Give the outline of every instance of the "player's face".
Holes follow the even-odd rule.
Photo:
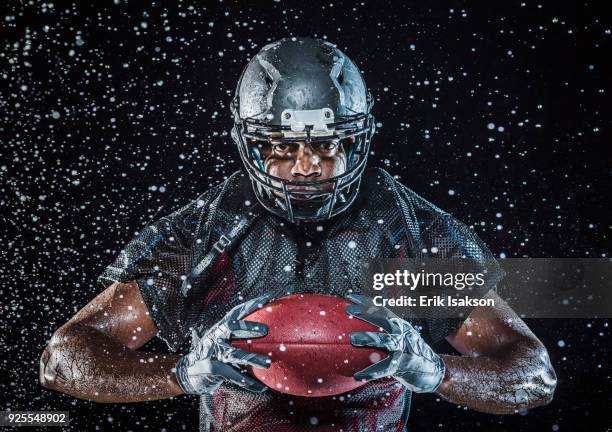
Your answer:
[[[344,173],[347,168],[346,146],[351,143],[342,143],[338,141],[323,141],[307,143],[302,141],[288,143],[284,142],[277,142],[273,141],[261,149],[265,169],[268,174],[290,181],[317,181],[326,180]],[[290,190],[298,191],[319,190],[312,186],[291,186]],[[328,184],[327,188],[332,187]]]

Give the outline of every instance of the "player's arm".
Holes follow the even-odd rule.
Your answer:
[[[490,293],[486,296],[495,300],[496,308],[480,307],[475,309],[461,327],[447,338],[448,342],[463,355],[461,356],[441,355],[445,365],[445,377],[436,392],[447,400],[480,411],[495,414],[509,414],[520,408],[531,408],[547,404],[551,401],[556,385],[556,376],[545,347],[509,306],[496,293]]]
[[[180,356],[168,354],[140,351],[136,350],[157,335],[157,329],[151,318],[135,282],[113,284],[96,297],[54,333],[40,358],[40,382],[44,387],[62,392],[79,398],[102,402],[135,402],[167,398],[182,394],[172,370]]]

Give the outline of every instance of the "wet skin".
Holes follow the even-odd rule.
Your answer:
[[[269,143],[259,143],[251,142],[250,146],[257,146],[263,159],[263,163],[266,173],[275,177],[294,182],[301,182],[324,181],[343,174],[347,168],[347,149],[354,141],[353,137],[342,141],[328,141],[307,143],[303,141],[299,141],[291,143],[282,143],[273,140]],[[302,186],[290,185],[286,188],[291,192],[322,191],[332,189],[332,182],[316,186]],[[302,197],[294,195],[293,199],[308,199],[307,194]],[[280,197],[283,195],[279,192],[274,192]]]
[[[326,180],[344,173],[346,169],[347,159],[345,147],[336,142],[328,141],[308,144],[301,142],[287,144],[283,143],[273,143],[262,147],[262,153],[264,160],[264,166],[268,174],[291,181],[315,181]]]
[[[141,351],[137,350],[158,333],[135,282],[114,284],[101,293],[54,333],[40,358],[40,381],[43,386],[79,398],[102,402],[135,402],[167,398],[183,394],[172,371],[180,356]],[[476,307],[460,328],[445,338],[462,356],[442,355],[447,370],[445,377],[437,392],[444,399],[482,412],[494,414],[510,414],[521,408],[532,408],[549,403],[552,399],[556,384],[556,376],[546,349],[520,318],[493,292],[486,297],[495,299],[496,308]],[[342,145],[330,150],[300,143],[297,147],[269,147],[262,150],[264,165],[269,173],[288,180],[321,180],[338,175],[346,168],[346,153]]]

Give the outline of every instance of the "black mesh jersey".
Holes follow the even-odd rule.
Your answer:
[[[279,296],[289,293],[323,293],[341,296],[360,291],[360,266],[364,258],[467,257],[479,262],[491,262],[493,257],[481,240],[466,226],[398,182],[382,169],[370,169],[365,172],[358,198],[349,210],[325,222],[293,225],[263,210],[257,204],[248,177],[240,171],[177,211],[150,224],[128,243],[98,279],[106,286],[115,281],[136,281],[162,338],[173,352],[186,353],[189,348],[190,329],[197,325],[212,326],[234,306],[271,290]],[[333,397],[309,398],[290,396],[270,390],[261,396],[224,383],[212,396],[201,396],[200,426],[202,431],[298,431],[315,429],[325,431],[405,431],[412,394],[393,379],[387,378],[368,383],[349,393]],[[184,295],[180,288],[184,280],[209,252],[216,241],[246,213],[252,214],[248,227],[233,249],[221,253],[212,264],[211,270]],[[461,320],[429,318],[413,323],[428,343],[437,343],[461,324]]]

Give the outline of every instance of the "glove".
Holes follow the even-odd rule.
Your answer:
[[[262,383],[254,378],[243,373],[234,366],[243,366],[247,365],[259,368],[268,368],[271,360],[268,356],[248,352],[230,345],[230,338],[254,338],[266,336],[268,329],[265,324],[241,319],[271,300],[272,296],[268,294],[235,306],[222,320],[207,330],[200,329],[192,331],[192,347],[189,353],[181,358],[177,363],[175,368],[176,380],[185,394],[212,394],[224,381],[228,381],[247,390],[260,393],[266,391],[267,387]]]
[[[388,376],[392,376],[411,391],[418,393],[424,393],[435,392],[444,379],[445,373],[445,367],[442,360],[421,337],[411,324],[396,315],[386,308],[376,306],[371,299],[360,295],[352,294],[346,297],[355,304],[347,305],[346,310],[348,314],[382,329],[386,332],[355,332],[350,334],[351,344],[357,347],[369,347],[382,349],[387,351],[391,354],[378,362],[354,374],[354,379],[369,381]]]

